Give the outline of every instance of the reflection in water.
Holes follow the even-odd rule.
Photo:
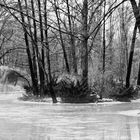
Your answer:
[[[129,126],[127,130],[128,130],[128,133],[130,133],[130,140],[140,140],[139,131],[138,123],[139,125],[138,120],[138,119],[134,117],[132,118],[129,117],[128,119],[129,119],[128,123],[129,122],[128,124]],[[129,136],[129,135],[128,134],[128,136]]]
[[[101,104],[97,105],[93,104],[61,104],[27,103],[19,101],[18,103],[15,99],[15,95],[6,95],[2,94],[4,95],[0,95],[0,140],[140,140],[140,120],[139,115],[130,114],[140,110],[140,103],[127,103],[112,105],[105,105]]]

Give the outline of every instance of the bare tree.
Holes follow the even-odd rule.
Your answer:
[[[88,33],[88,0],[84,0],[83,3],[82,12],[81,10],[82,14],[81,12],[82,16],[82,42],[81,55],[82,53],[81,58],[81,63],[82,75],[82,79],[86,81],[86,82],[88,86],[88,36],[89,38]]]
[[[133,34],[132,38],[130,51],[129,56],[128,66],[127,69],[126,82],[126,87],[127,89],[130,85],[130,78],[132,66],[133,57],[135,44],[136,39],[137,27],[136,23],[135,22],[134,31],[133,29]]]
[[[32,47],[32,54],[33,52],[32,57],[33,71],[34,69],[33,73],[34,71],[34,76],[36,88],[36,92],[38,93],[39,92],[38,87],[38,81],[37,74],[38,76],[37,72],[36,57],[35,48],[35,44],[32,31],[31,26],[32,28],[31,21],[31,20],[29,16],[29,10],[27,9],[29,9],[28,5],[27,0],[25,0],[25,6],[27,18],[28,23],[28,27],[30,35]]]
[[[25,24],[26,25],[24,16],[22,12],[23,12],[22,5],[21,7],[21,2],[22,1],[18,0],[19,10],[20,8],[20,14],[22,22],[23,29],[24,33],[25,42],[26,46],[26,51],[28,56],[28,60],[30,69],[31,76],[33,87],[33,91],[35,95],[38,95],[37,91],[36,87],[37,89],[36,80],[34,74],[33,66],[32,61],[30,49],[29,44],[28,36],[26,28]]]
[[[72,22],[70,9],[69,0],[66,0],[67,9],[68,19],[69,27],[70,41],[71,46],[72,58],[72,64],[74,73],[77,73],[77,66],[76,55],[75,44],[74,35],[72,27]]]
[[[62,33],[61,30],[62,32],[61,27],[60,21],[59,10],[58,5],[56,0],[54,0],[54,10],[56,15],[58,26],[60,39],[63,51],[64,58],[67,72],[69,73],[70,72],[70,68],[69,67],[67,55],[65,45],[63,39]]]
[[[50,50],[48,38],[48,33],[47,18],[47,0],[45,0],[44,3],[44,16],[45,28],[44,33],[45,31],[45,43],[46,49],[47,63],[48,71],[49,81],[49,85],[50,93],[54,104],[55,103],[57,102],[53,87],[52,83],[53,85],[52,80],[51,69],[50,54]]]
[[[140,33],[140,17],[139,6],[137,6],[137,4],[135,0],[130,0],[130,2],[132,6],[133,11],[136,21],[137,26],[139,30]]]

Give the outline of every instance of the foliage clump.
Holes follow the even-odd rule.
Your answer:
[[[77,76],[69,75],[68,74],[66,75],[62,77],[61,76],[61,81],[59,78],[58,86],[60,90],[60,97],[62,102],[69,103],[83,103],[96,102],[97,100],[97,95],[93,92],[92,92],[91,88],[87,85],[85,81],[79,80],[77,80],[79,79],[75,77]]]
[[[110,94],[110,98],[114,98],[112,99],[119,101],[129,102],[133,99],[137,98],[138,97],[138,93],[140,89],[140,88],[138,85],[137,87],[131,86],[128,88],[124,87],[126,86],[120,86],[122,87],[119,86],[115,88],[115,92],[112,94]]]

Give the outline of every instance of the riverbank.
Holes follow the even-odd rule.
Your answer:
[[[31,95],[32,96],[26,96],[26,92],[25,91],[21,86],[5,85],[4,86],[0,84],[0,100],[6,99],[10,100],[14,100],[14,102],[33,104],[52,104],[52,99],[50,97],[46,97],[42,98]],[[118,104],[125,103],[127,102],[116,101],[112,99],[104,98],[101,100],[96,101],[98,102],[88,103],[83,103],[86,104],[97,104],[95,105],[100,104],[109,105]],[[62,103],[60,98],[58,97],[57,96],[58,103],[56,104],[64,104],[66,103]],[[136,100],[131,100],[131,102],[135,102],[140,103],[140,99],[134,99]],[[68,102],[67,104],[69,104]]]
[[[32,104],[54,104],[52,102],[52,98],[48,97],[41,98],[33,96],[32,96],[28,98],[28,96],[26,99],[26,97],[22,95],[22,96],[17,98],[17,102],[25,103]],[[97,101],[99,102],[84,103],[77,103],[80,104],[92,104],[99,105],[97,104],[102,105],[112,105],[116,104],[127,103],[125,102],[115,101],[111,99],[103,98],[104,99]],[[59,101],[55,104],[78,104],[76,103],[63,103],[61,102],[61,98],[57,97],[57,101]]]

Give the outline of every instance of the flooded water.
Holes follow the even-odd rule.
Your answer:
[[[140,114],[139,116],[140,108],[140,103],[138,102],[129,103],[113,104],[70,104],[63,104],[41,103],[33,103],[18,101],[16,100],[17,96],[21,96],[21,93],[16,92],[16,94],[0,94],[0,140],[140,140]]]

